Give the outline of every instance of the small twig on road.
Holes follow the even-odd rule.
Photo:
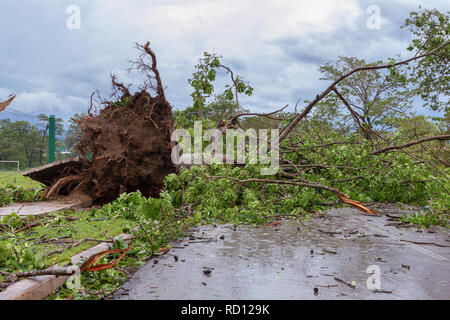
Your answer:
[[[385,214],[386,216],[392,219],[400,220],[403,218],[401,216],[397,216],[388,214]]]
[[[276,219],[277,218],[290,218],[294,219],[298,221],[304,226],[306,225],[301,220],[302,217],[298,215],[290,214],[278,214],[276,215],[266,217],[269,219],[270,218]]]
[[[16,213],[19,214],[19,213],[24,207],[25,206],[21,206],[17,211]]]
[[[331,236],[335,235],[336,234],[342,234],[342,232],[328,231],[320,229],[317,229],[319,232],[327,234]]]
[[[430,242],[413,241],[410,240],[400,239],[400,241],[405,242],[416,244],[429,245],[433,245],[441,247],[450,247],[450,245],[441,244]]]
[[[337,254],[337,252],[328,250],[324,248],[322,248],[323,252],[330,254],[334,254],[333,255]]]
[[[313,286],[325,288],[337,287],[339,285],[335,284],[332,284],[328,285],[315,285]]]
[[[390,294],[394,293],[391,291],[383,290],[379,289],[381,290],[373,290],[373,293],[383,293]]]
[[[394,226],[398,228],[399,227],[404,227],[409,228],[407,227],[412,227],[409,222],[391,222],[384,225],[385,226]]]
[[[352,285],[352,283],[350,283],[340,278],[336,277],[334,277],[335,280],[344,284],[348,286],[353,289],[355,289],[355,286]]]

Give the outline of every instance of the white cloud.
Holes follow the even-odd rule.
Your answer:
[[[52,92],[44,91],[40,92],[23,92],[18,94],[10,109],[22,112],[34,114],[37,113],[55,113],[64,117],[65,118],[69,118],[74,113],[81,108],[87,108],[87,102],[85,99],[73,96],[63,96]]]
[[[187,80],[203,51],[214,51],[223,55],[226,63],[235,59],[245,66],[245,70],[234,70],[240,75],[245,77],[255,88],[254,97],[248,99],[243,97],[242,102],[261,102],[265,105],[277,105],[281,103],[293,103],[289,100],[282,102],[278,99],[291,99],[292,93],[311,88],[319,82],[312,77],[317,75],[317,66],[294,61],[272,40],[288,38],[307,39],[311,32],[331,33],[340,28],[346,28],[351,31],[356,29],[356,21],[362,12],[356,0],[333,1],[299,0],[276,1],[272,0],[215,0],[151,1],[140,1],[133,7],[123,1],[109,1],[96,2],[96,12],[90,15],[97,22],[95,29],[102,25],[122,25],[134,31],[133,40],[142,37],[143,41],[150,40],[157,54],[169,98],[178,107],[184,107],[190,100]],[[269,94],[273,94],[271,101],[266,100]]]
[[[8,96],[12,94],[13,93],[9,90],[5,88],[0,87],[0,101],[2,101],[6,100]]]

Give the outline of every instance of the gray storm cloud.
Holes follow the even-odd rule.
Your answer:
[[[138,55],[133,43],[150,41],[157,54],[168,99],[177,109],[190,105],[190,90],[187,80],[203,51],[214,51],[222,54],[226,62],[255,87],[254,95],[241,101],[249,108],[256,111],[264,111],[287,104],[293,106],[298,99],[309,99],[326,86],[319,81],[318,66],[341,55],[356,56],[370,61],[393,57],[399,53],[407,55],[405,49],[410,38],[409,32],[399,28],[410,12],[417,9],[420,2],[400,0],[391,1],[317,0],[258,1],[218,0],[148,1],[85,0],[75,1],[3,0],[0,5],[0,20],[2,24],[0,31],[0,100],[11,93],[18,94],[13,108],[32,113],[52,113],[68,118],[72,113],[85,111],[91,91],[98,89],[107,97],[110,89],[109,73],[117,73],[126,83],[139,81],[137,77],[124,71],[128,66],[128,61]],[[366,10],[371,4],[379,6],[382,20],[379,30],[369,30],[366,25],[368,17]],[[66,11],[69,5],[78,5],[81,11],[80,29],[70,30],[66,27],[69,16]],[[448,1],[427,1],[423,7],[448,10]]]

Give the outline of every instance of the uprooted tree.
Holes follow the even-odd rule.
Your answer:
[[[79,126],[81,133],[81,138],[75,147],[81,156],[81,168],[66,168],[46,190],[45,196],[50,197],[60,194],[87,195],[96,203],[105,203],[113,200],[118,197],[121,193],[139,190],[146,196],[157,196],[162,188],[163,180],[167,174],[175,172],[176,168],[171,161],[171,150],[170,141],[173,128],[172,109],[165,96],[163,85],[157,66],[156,56],[148,44],[142,45],[136,45],[141,54],[137,60],[132,63],[130,70],[136,70],[146,78],[143,84],[136,93],[131,93],[129,87],[119,82],[115,76],[111,76],[114,96],[118,95],[117,101],[101,100],[97,104],[102,108],[97,112],[93,111],[94,104],[92,95],[88,114],[80,119],[73,119]],[[67,170],[72,171],[69,175]]]
[[[380,64],[367,64],[358,62],[356,66],[333,75],[331,84],[306,105],[302,112],[284,113],[284,108],[268,114],[240,113],[232,115],[226,123],[220,121],[215,124],[223,134],[230,128],[240,127],[247,117],[258,117],[278,121],[281,130],[278,140],[281,152],[279,172],[275,175],[262,177],[248,169],[235,170],[223,165],[219,171],[215,166],[204,175],[198,170],[196,178],[189,178],[191,173],[166,178],[167,191],[184,204],[195,206],[209,214],[213,211],[222,212],[245,207],[246,202],[256,211],[266,207],[275,212],[281,204],[288,211],[297,206],[310,207],[336,198],[371,214],[359,201],[417,201],[426,197],[437,198],[429,192],[447,190],[448,147],[442,142],[450,139],[448,132],[440,131],[435,135],[423,135],[405,139],[390,131],[381,131],[370,119],[371,114],[387,110],[386,105],[375,106],[376,103],[397,103],[394,95],[389,95],[382,101],[378,98],[366,101],[369,108],[358,109],[358,104],[348,96],[352,77],[359,75],[370,75],[377,71],[386,70],[385,80],[403,84],[405,75],[410,65],[416,66],[409,73],[422,75],[427,72],[430,65],[448,66],[449,48],[448,37],[438,32],[426,32],[428,39],[421,39],[427,46],[419,46],[415,55],[408,59]],[[86,193],[98,204],[115,199],[121,193],[139,190],[146,196],[158,196],[166,176],[178,170],[171,160],[170,136],[173,128],[171,108],[166,100],[154,53],[147,45],[138,47],[143,53],[131,67],[147,75],[147,80],[139,91],[131,95],[129,88],[112,77],[113,88],[121,94],[117,102],[101,101],[104,108],[96,114],[91,113],[92,103],[87,116],[77,121],[82,137],[76,148],[82,156],[82,167],[73,169],[73,174],[63,173],[47,190],[46,195]],[[321,104],[330,102],[344,107],[356,130],[327,130],[329,124],[314,118],[314,110],[318,110]],[[206,87],[208,95],[212,93],[211,83],[215,78],[215,73],[209,71],[221,66],[220,62],[207,60],[196,68],[202,67],[196,78],[207,79],[194,89]],[[425,94],[435,88],[446,97],[445,77],[440,76],[430,80]],[[236,97],[228,87],[229,96],[238,104],[237,95],[245,91],[235,90]],[[417,90],[422,89],[421,78],[414,77],[412,83],[419,84]],[[424,148],[422,143],[433,143],[431,148]],[[145,57],[150,57],[151,64],[145,62]],[[199,95],[194,93],[194,105]],[[149,89],[157,95],[151,97]],[[369,113],[360,112],[367,109]]]

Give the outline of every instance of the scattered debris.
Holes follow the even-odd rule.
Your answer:
[[[336,287],[339,285],[335,284],[332,284],[328,285],[316,285],[314,286],[325,288],[329,288]]]
[[[41,276],[45,275],[64,276],[72,275],[76,272],[74,270],[70,270],[70,271],[64,268],[60,269],[56,269],[38,270],[31,271],[18,273],[14,273],[0,272],[8,276],[5,280],[5,282],[13,282],[17,281],[18,278],[23,278]]]
[[[161,256],[164,255],[169,252],[171,248],[169,247],[163,247],[159,248],[156,252],[152,253],[157,256]]]
[[[35,223],[26,225],[23,227],[15,231],[14,230],[14,234],[16,234],[24,230],[26,230],[36,227],[43,224],[41,223],[43,222],[39,222]]]
[[[322,251],[328,254],[332,254],[333,255],[337,254],[337,252],[328,250],[324,248],[322,248]]]
[[[272,222],[274,223],[269,223],[264,226],[270,227],[271,226],[276,226],[281,224],[281,222]]]
[[[385,226],[393,226],[399,228],[401,227],[406,228],[412,227],[409,222],[391,222],[384,225]]]
[[[400,220],[403,218],[400,216],[391,215],[387,213],[385,215],[389,218],[393,220]]]
[[[407,269],[410,270],[411,268],[409,265],[401,264],[402,267]]]
[[[321,275],[334,277],[334,275],[332,274],[320,273]]]
[[[433,245],[441,247],[450,247],[450,245],[434,243],[435,242],[428,242],[414,241],[402,239],[400,239],[400,241],[405,242],[416,244],[429,245]]]
[[[385,234],[377,233],[372,236],[377,237],[381,237],[385,238],[389,237]]]
[[[355,289],[356,285],[356,283],[357,282],[353,281],[351,283],[344,280],[340,278],[336,277],[334,277],[335,280],[344,284],[348,286],[353,289]]]
[[[360,211],[374,215],[378,215],[377,211],[372,210],[367,208],[360,202],[353,200],[349,199],[349,197],[347,196],[342,195],[338,194],[338,196],[343,202],[348,204],[354,207]]]
[[[375,294],[376,293],[380,293],[391,294],[394,292],[380,289],[376,289],[376,290],[371,291]]]
[[[328,231],[320,229],[317,229],[319,232],[330,235],[331,236],[341,234],[343,233],[339,231]]]

